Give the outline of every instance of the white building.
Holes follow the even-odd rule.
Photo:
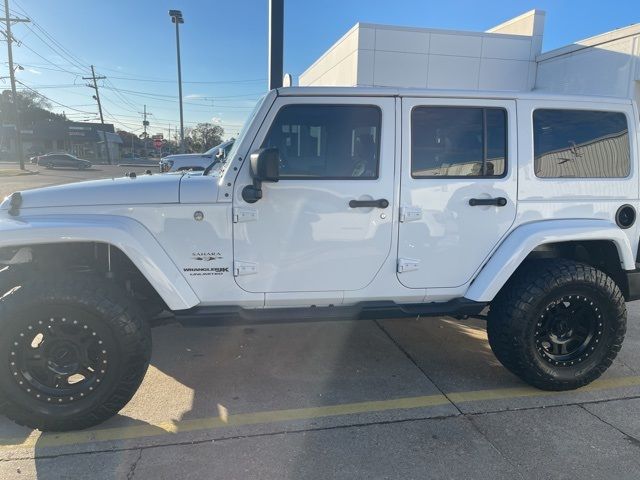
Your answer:
[[[533,10],[484,32],[473,32],[403,27],[358,23],[350,30],[299,77],[299,84],[310,86],[388,86],[445,89],[528,91],[532,90],[625,97],[635,97],[640,104],[640,24],[613,31],[546,53],[541,52],[544,29],[545,12]]]
[[[634,98],[640,104],[640,23],[576,42],[567,46],[537,56],[537,72],[535,88],[540,90],[556,92],[590,94],[629,98]]]

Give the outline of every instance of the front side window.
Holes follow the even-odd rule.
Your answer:
[[[540,109],[533,112],[534,146],[534,167],[536,176],[543,178],[626,178],[630,172],[630,148],[627,121],[625,114],[617,112],[553,109]]]
[[[278,113],[262,146],[278,148],[281,160],[280,169],[280,178],[301,179],[378,179],[380,147],[381,121],[381,110],[374,106],[346,105],[308,105],[289,105],[282,108]]]
[[[462,107],[450,107],[430,106],[414,108],[411,115],[411,170],[413,178],[454,177],[490,177],[503,176],[506,171],[507,141],[506,112],[503,108]]]

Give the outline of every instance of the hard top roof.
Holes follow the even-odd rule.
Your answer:
[[[304,87],[284,87],[277,90],[278,96],[367,96],[441,98],[497,99],[512,100],[538,100],[573,101],[618,104],[629,105],[632,99],[613,97],[578,95],[558,94],[539,91],[520,92],[514,91],[487,91],[465,90],[448,90],[387,87],[326,87],[306,86]]]

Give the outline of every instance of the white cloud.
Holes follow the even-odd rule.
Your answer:
[[[41,75],[43,73],[37,70],[32,68],[28,68],[27,71],[33,74],[37,75]]]
[[[196,99],[201,98],[204,96],[200,94],[190,94],[183,97],[186,99]]]
[[[211,119],[211,123],[216,124],[221,124],[222,122],[222,118],[218,117],[214,117]]]

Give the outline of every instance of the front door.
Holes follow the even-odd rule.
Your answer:
[[[398,278],[403,285],[412,288],[459,287],[471,280],[476,271],[513,224],[516,213],[517,180],[516,143],[516,101],[488,100],[461,100],[405,98],[402,105],[403,145],[402,158]]]
[[[280,97],[273,106],[252,147],[252,151],[262,147],[278,147],[281,160],[279,183],[262,183],[263,197],[254,204],[245,203],[237,191],[234,197],[234,255],[236,280],[240,287],[251,292],[335,292],[335,299],[340,298],[340,291],[363,289],[373,280],[390,252],[393,232],[394,186],[395,98],[346,98]],[[241,189],[246,185],[239,181],[236,189]],[[243,169],[249,169],[248,162],[244,162]]]

